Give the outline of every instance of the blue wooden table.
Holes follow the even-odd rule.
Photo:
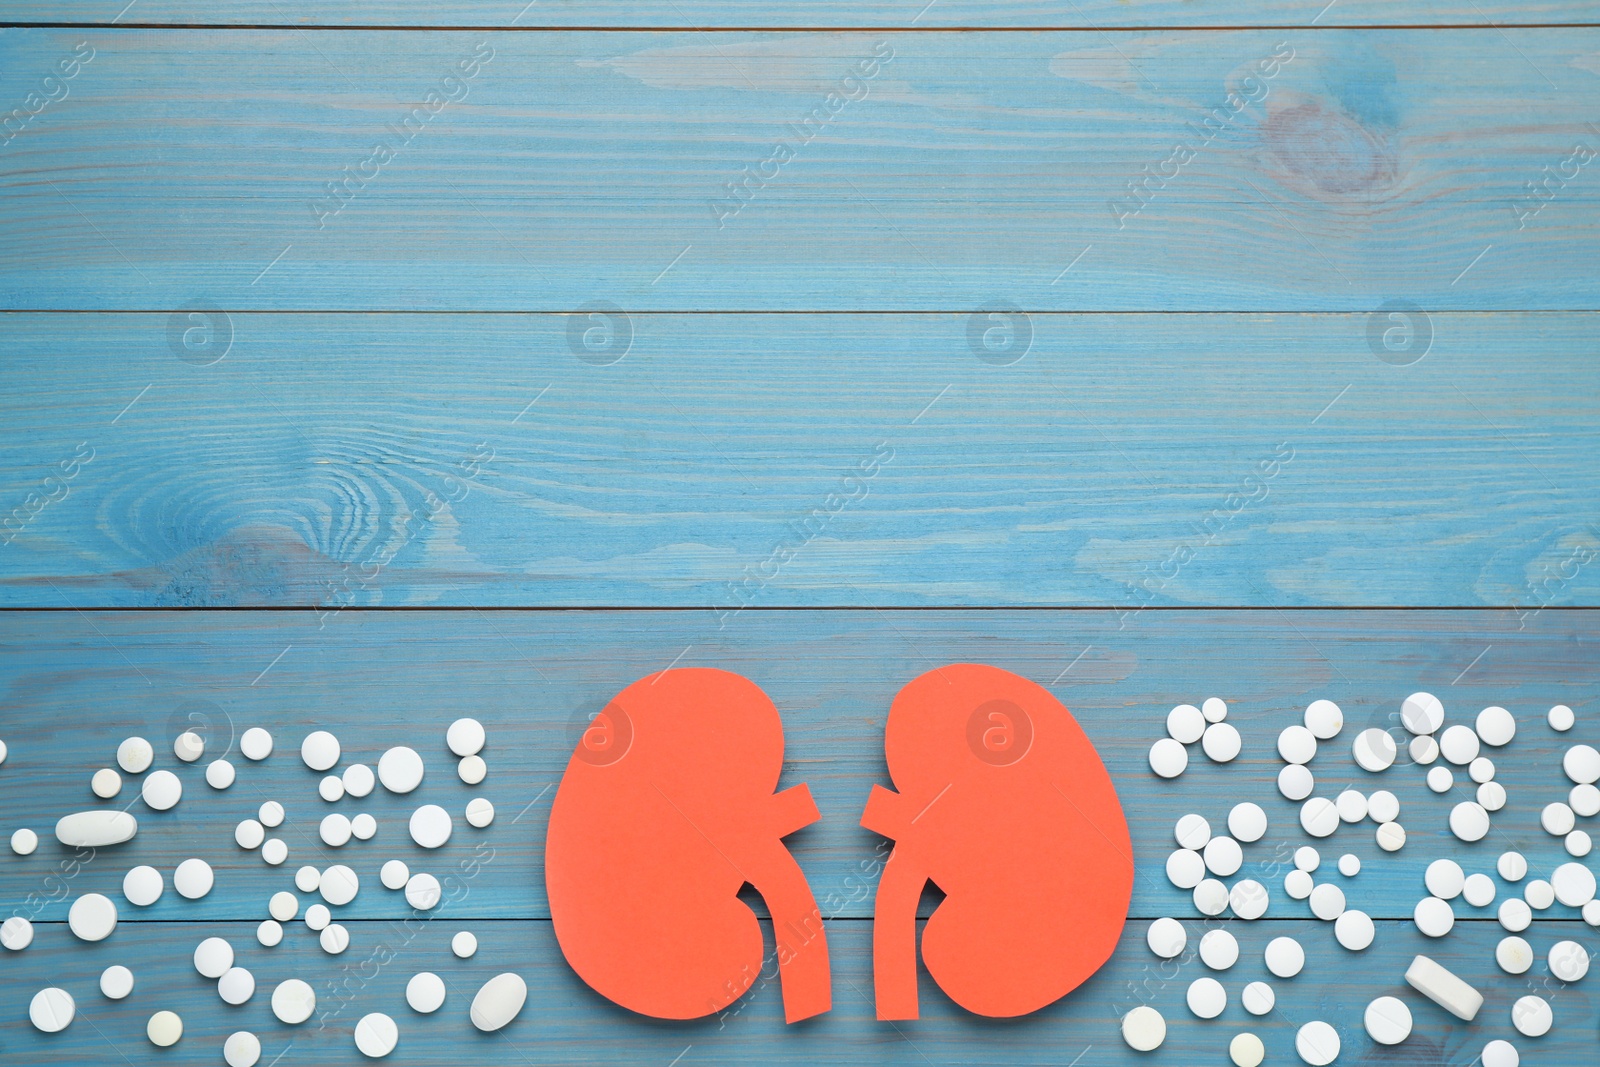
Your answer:
[[[1540,956],[1523,976],[1499,972],[1494,911],[1458,904],[1448,937],[1425,939],[1410,920],[1430,861],[1455,857],[1471,873],[1522,850],[1538,873],[1571,858],[1538,825],[1543,804],[1564,797],[1563,747],[1600,741],[1600,3],[12,0],[0,6],[0,829],[41,832],[28,857],[0,853],[0,911],[35,923],[33,945],[0,958],[0,1063],[220,1063],[225,1035],[248,1028],[261,1036],[264,1063],[356,1063],[355,1020],[371,1010],[401,1025],[394,1063],[1222,1064],[1253,1028],[1275,1063],[1295,1063],[1294,1031],[1323,1018],[1340,1030],[1343,1063],[1472,1064],[1489,1038],[1512,1038],[1529,1064],[1589,1065],[1600,1042],[1594,975],[1570,986],[1542,958],[1563,937],[1600,949],[1572,908],[1541,911],[1527,936]],[[777,987],[763,979],[731,1011],[692,1024],[648,1020],[610,1004],[585,986],[559,956],[544,895],[541,845],[555,784],[586,719],[614,692],[669,664],[734,669],[773,697],[786,722],[784,785],[806,782],[824,818],[789,839],[829,922],[834,1010],[785,1027]],[[881,840],[856,825],[870,786],[886,782],[881,731],[889,702],[905,682],[943,662],[988,662],[1050,687],[1082,722],[1114,776],[1133,834],[1137,877],[1123,945],[1088,984],[1025,1018],[987,1021],[959,1010],[922,974],[922,1020],[894,1025],[873,1019],[870,914]],[[1277,790],[1277,734],[1314,698],[1344,708],[1346,731],[1313,764],[1320,791],[1390,788],[1411,838],[1399,854],[1377,849],[1369,823],[1318,845],[1363,860],[1347,896],[1370,912],[1378,940],[1351,954],[1281,886],[1293,848],[1309,841]],[[1419,688],[1440,694],[1452,723],[1499,703],[1519,717],[1508,748],[1491,753],[1511,799],[1486,840],[1466,845],[1445,821],[1464,784],[1444,796],[1399,765],[1380,777],[1358,770],[1348,742],[1367,726],[1394,728],[1400,699]],[[1174,821],[1188,811],[1222,822],[1239,799],[1269,811],[1245,860],[1274,894],[1256,922],[1202,919],[1163,873]],[[409,743],[425,755],[421,790],[326,804],[295,753],[315,727],[334,730],[349,762]],[[339,911],[352,947],[322,952],[302,923],[260,947],[253,930],[294,869],[343,861],[364,886]],[[190,855],[217,868],[217,888],[203,900],[123,907],[116,933],[87,944],[64,920],[87,891],[120,898],[122,873],[139,862],[167,870]],[[1209,765],[1195,748],[1188,773],[1158,780],[1148,769],[1167,710],[1217,695],[1245,737],[1240,759]],[[89,793],[119,741],[138,733],[184,781],[184,800],[161,814]],[[1243,945],[1226,1013],[1213,1022],[1184,1008],[1207,926],[1228,926]],[[140,836],[86,858],[58,845],[49,830],[65,811],[128,805]],[[1486,994],[1478,1020],[1464,1025],[1409,991],[1400,976],[1421,951]],[[426,854],[405,833],[416,803],[492,799],[499,817]],[[1309,963],[1261,1020],[1237,1003],[1270,937],[1306,944]],[[230,1007],[194,972],[193,945],[225,936],[257,976],[247,1005]],[[491,1036],[469,1024],[466,1005],[491,975],[514,970],[531,998],[513,1026]],[[447,877],[449,900],[424,920],[379,886],[389,858]],[[289,808],[281,868],[233,844],[232,828],[268,798]],[[240,779],[224,793],[171,756],[171,739],[200,728],[214,754],[232,748]],[[489,730],[485,782],[455,779],[443,729],[463,714]],[[1417,1029],[1392,1051],[1373,1045],[1360,1025],[1372,998],[1411,1003]],[[65,1033],[39,1034],[27,1021],[35,991],[59,984],[78,998],[79,1018]],[[310,980],[320,996],[311,1022],[288,1027],[272,1017],[269,987],[290,976]],[[370,811],[378,835],[335,850],[316,834],[327,810]],[[1132,1052],[1118,1020],[1148,1002],[1168,1018],[1161,1050]],[[1189,925],[1191,951],[1160,962],[1143,944],[1149,921],[1175,914]],[[1521,1038],[1510,1004],[1537,992],[1551,1001],[1556,1027]],[[445,1008],[410,1012],[403,990],[415,972],[446,979]],[[185,1036],[159,1051],[143,1035],[161,1009],[179,1012]],[[236,753],[251,726],[273,731],[278,751],[255,765]],[[112,962],[134,970],[127,1000],[100,995],[97,974]],[[1544,724],[1552,704],[1578,713],[1565,736]],[[461,928],[483,947],[469,960],[449,954]]]

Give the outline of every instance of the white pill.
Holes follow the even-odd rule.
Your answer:
[[[1448,859],[1440,859],[1432,862],[1425,871],[1425,884],[1430,894],[1444,900],[1453,899],[1461,893],[1465,876],[1463,870],[1455,861]]]
[[[1315,787],[1315,779],[1309,769],[1302,765],[1291,765],[1285,767],[1279,772],[1277,781],[1280,794],[1292,801],[1300,801],[1310,796]]]
[[[118,919],[116,905],[109,897],[98,893],[88,893],[77,898],[69,908],[68,924],[72,933],[81,940],[93,942],[103,940],[115,930]]]
[[[449,813],[439,805],[422,805],[412,813],[409,824],[410,837],[421,847],[431,849],[440,847],[449,841],[453,826]]]
[[[159,1047],[170,1047],[182,1038],[183,1024],[180,1016],[168,1009],[153,1014],[147,1022],[147,1036],[150,1042]]]
[[[1228,818],[1229,833],[1236,839],[1248,843],[1258,842],[1265,834],[1268,827],[1268,819],[1264,810],[1257,804],[1250,802],[1244,802],[1234,806],[1230,811]]]
[[[258,819],[266,828],[275,828],[284,821],[285,811],[282,805],[275,801],[267,801],[261,805],[258,811]]]
[[[1230,908],[1239,919],[1254,920],[1265,914],[1269,905],[1269,894],[1265,887],[1259,882],[1253,879],[1244,879],[1234,885],[1230,891]]]
[[[1502,970],[1509,974],[1522,974],[1529,970],[1534,960],[1534,953],[1530,943],[1520,936],[1511,935],[1501,939],[1496,948],[1495,955],[1496,961]]]
[[[273,919],[283,922],[292,921],[298,913],[299,907],[299,900],[294,894],[286,891],[280,891],[273,894],[269,901],[269,913]]]
[[[479,797],[469,801],[465,811],[465,818],[468,823],[475,828],[484,828],[492,824],[495,814],[492,803],[485,798]]]
[[[1202,881],[1194,890],[1192,895],[1195,907],[1202,915],[1213,916],[1221,915],[1229,906],[1230,894],[1225,884],[1218,880],[1209,878]]]
[[[1229,969],[1237,962],[1239,951],[1237,939],[1225,929],[1212,929],[1202,936],[1199,946],[1199,955],[1203,963],[1212,970],[1224,971]]]
[[[1227,1000],[1225,988],[1215,978],[1203,977],[1194,981],[1189,985],[1186,995],[1186,1001],[1190,1011],[1198,1018],[1207,1019],[1217,1018],[1225,1009]]]
[[[1361,861],[1356,855],[1348,853],[1341,856],[1338,862],[1338,868],[1341,874],[1346,877],[1355,877],[1361,871]]]
[[[131,993],[134,985],[134,978],[130,970],[123,966],[115,965],[105,969],[100,978],[100,987],[102,992],[108,999],[117,1000],[123,999]]]
[[[1381,849],[1390,852],[1396,852],[1405,845],[1407,836],[1403,826],[1397,822],[1388,822],[1380,825],[1376,833],[1376,842]]]
[[[1460,802],[1452,809],[1449,819],[1450,827],[1455,836],[1464,841],[1473,842],[1480,840],[1488,833],[1490,826],[1489,814],[1484,807],[1474,802]]]
[[[289,1025],[297,1025],[306,1021],[315,1010],[316,1000],[314,990],[304,981],[297,979],[288,979],[278,984],[272,993],[271,1004],[274,1015],[282,1022]]]
[[[1489,812],[1501,810],[1506,803],[1507,795],[1503,786],[1499,782],[1490,781],[1479,785],[1476,794],[1476,798],[1479,805]]]
[[[485,1031],[495,1031],[510,1023],[521,1010],[526,1000],[527,988],[523,978],[513,973],[503,973],[492,978],[482,986],[474,998],[469,1014],[472,1022],[479,1029]]]
[[[1363,821],[1367,817],[1369,805],[1366,796],[1357,790],[1343,790],[1335,800],[1337,810],[1342,821],[1348,823],[1355,823]]]
[[[1229,1056],[1235,1067],[1259,1067],[1265,1056],[1265,1047],[1260,1038],[1251,1032],[1243,1032],[1234,1036],[1229,1045]]]
[[[461,759],[458,764],[458,775],[462,782],[471,785],[479,784],[484,780],[487,770],[485,761],[479,755],[471,755]]]
[[[1453,788],[1454,782],[1453,772],[1447,766],[1439,765],[1431,768],[1426,775],[1426,782],[1429,789],[1436,793],[1444,793]]]
[[[155,867],[140,865],[129,870],[124,877],[122,886],[125,899],[135,906],[144,907],[155,903],[161,896],[165,888],[163,876]]]
[[[1589,868],[1579,863],[1569,862],[1558,866],[1550,878],[1555,898],[1567,907],[1580,908],[1596,897],[1597,887],[1596,876]]]
[[[1503,900],[1498,908],[1497,917],[1500,924],[1508,932],[1519,933],[1525,931],[1532,922],[1532,910],[1524,899],[1514,897]]]
[[[344,791],[352,797],[361,798],[371,793],[377,779],[372,768],[364,764],[354,764],[347,767],[342,773],[341,784]]]
[[[1262,1016],[1269,1014],[1275,1006],[1275,993],[1269,984],[1259,981],[1255,981],[1246,985],[1241,995],[1241,1003],[1251,1015]]]
[[[247,758],[253,761],[257,761],[267,758],[273,750],[273,739],[271,734],[263,728],[253,727],[246,730],[240,738],[240,752]]]
[[[197,972],[202,976],[214,980],[220,978],[234,963],[235,953],[231,943],[221,937],[208,937],[199,943],[193,954],[193,964]]]
[[[1355,909],[1349,909],[1342,913],[1335,922],[1335,936],[1342,947],[1352,951],[1363,951],[1371,945],[1375,937],[1375,925],[1368,913]]]
[[[301,757],[306,766],[315,771],[327,772],[339,762],[341,755],[341,747],[337,737],[326,731],[319,730],[308,734],[302,742]]]
[[[76,848],[95,848],[125,842],[137,834],[137,820],[125,811],[100,809],[70,814],[59,820],[55,828],[56,837],[62,844]]]
[[[1600,788],[1593,784],[1580,784],[1573,787],[1569,794],[1568,804],[1578,816],[1591,817],[1600,813]]]
[[[257,940],[265,947],[274,947],[281,942],[283,935],[283,928],[277,920],[268,919],[259,924],[257,930]]]
[[[392,890],[404,889],[410,876],[407,865],[401,860],[391,860],[384,863],[380,871],[380,880],[385,887]]]
[[[1500,1038],[1487,1043],[1484,1047],[1481,1054],[1481,1061],[1482,1067],[1520,1067],[1520,1056],[1516,1048],[1510,1043]]]
[[[318,903],[311,905],[306,909],[304,921],[307,927],[314,932],[319,932],[327,927],[331,921],[331,912],[326,905]]]
[[[383,1058],[394,1050],[398,1041],[398,1026],[390,1016],[380,1013],[370,1013],[359,1019],[354,1032],[354,1040],[358,1051],[370,1058]]]
[[[253,850],[260,847],[265,837],[265,831],[260,822],[254,819],[244,819],[236,825],[234,836],[237,846],[249,850]]]
[[[37,992],[30,1003],[29,1016],[35,1028],[46,1033],[54,1033],[65,1029],[75,1017],[75,1002],[69,993],[59,988],[50,987]]]
[[[1528,869],[1527,861],[1519,852],[1509,851],[1501,854],[1497,861],[1497,870],[1502,878],[1511,882],[1519,882],[1525,877]]]
[[[1468,767],[1468,774],[1472,781],[1479,784],[1491,782],[1495,778],[1496,769],[1494,763],[1488,758],[1480,756],[1471,761]]]
[[[142,784],[141,795],[146,805],[156,811],[169,810],[178,803],[182,795],[182,783],[173,772],[162,769],[151,773]]]
[[[1352,747],[1352,754],[1358,764],[1365,770],[1375,773],[1388,769],[1393,763],[1397,754],[1397,747],[1393,738],[1383,730],[1375,728],[1368,728],[1357,735]]]
[[[1317,739],[1307,727],[1298,725],[1291,725],[1281,732],[1278,741],[1278,750],[1282,759],[1289,764],[1307,764],[1315,757],[1317,749]]]
[[[1445,759],[1458,766],[1464,766],[1479,756],[1480,749],[1479,738],[1471,728],[1457,723],[1446,729],[1440,738],[1440,750]]]
[[[305,865],[296,870],[295,879],[296,888],[303,892],[309,893],[316,891],[320,883],[321,873],[315,866]]]
[[[228,1067],[255,1067],[260,1058],[260,1041],[254,1034],[247,1031],[239,1031],[230,1035],[223,1044],[224,1060]]]
[[[1551,728],[1559,732],[1565,732],[1571,729],[1575,723],[1575,715],[1570,707],[1559,704],[1551,707],[1547,716],[1547,721]]]
[[[1170,738],[1181,744],[1187,744],[1199,741],[1206,727],[1206,720],[1199,708],[1188,704],[1181,704],[1174,707],[1167,717],[1166,725]]]
[[[423,872],[412,875],[406,883],[405,894],[408,905],[417,910],[427,911],[437,906],[443,893],[440,884],[433,875]]]
[[[1208,723],[1217,723],[1226,719],[1228,710],[1226,702],[1216,697],[1211,697],[1202,702],[1201,708],[1203,716]]]
[[[406,999],[409,1006],[417,1012],[426,1014],[436,1011],[443,1003],[446,997],[446,988],[439,976],[430,972],[421,972],[411,977],[406,988]]]
[[[1444,722],[1444,709],[1439,699],[1427,692],[1417,692],[1409,696],[1403,701],[1401,711],[1402,721],[1408,731],[1414,734],[1434,734]]]
[[[33,830],[26,828],[20,828],[13,833],[11,839],[11,848],[16,855],[30,855],[36,850],[38,842],[37,834]]]
[[[1340,822],[1338,811],[1334,802],[1322,797],[1313,797],[1303,803],[1300,810],[1300,821],[1305,832],[1314,837],[1323,838],[1330,836],[1338,829]]]
[[[0,765],[3,765],[8,755],[8,748],[6,744],[3,740],[0,740]]]
[[[377,828],[376,820],[371,814],[363,812],[356,815],[351,821],[351,834],[359,840],[369,840],[375,835]]]
[[[1406,1040],[1412,1032],[1413,1022],[1411,1012],[1405,1003],[1396,997],[1384,996],[1370,1002],[1364,1014],[1365,1029],[1375,1042],[1384,1045],[1396,1045]]]
[[[21,951],[30,945],[34,937],[34,928],[29,920],[20,916],[12,916],[0,923],[0,945],[10,951]]]
[[[1242,746],[1242,739],[1237,729],[1231,724],[1224,722],[1216,722],[1207,727],[1202,739],[1202,748],[1208,758],[1215,762],[1225,763],[1230,762],[1238,756]]]
[[[1496,884],[1487,874],[1475,873],[1465,879],[1463,887],[1463,898],[1473,907],[1486,907],[1493,903],[1497,893]]]
[[[179,760],[186,762],[196,762],[204,752],[204,740],[199,734],[192,731],[184,731],[177,735],[174,741],[174,753]]]
[[[251,972],[241,967],[232,967],[222,975],[218,982],[218,995],[226,1003],[232,1005],[241,1005],[252,999],[255,989],[255,979]]]
[[[1166,1023],[1164,1017],[1155,1009],[1145,1004],[1134,1008],[1124,1015],[1121,1024],[1121,1033],[1127,1045],[1136,1051],[1145,1052],[1152,1051],[1160,1047],[1166,1037]]]
[[[1161,958],[1170,959],[1180,954],[1186,946],[1187,940],[1186,930],[1181,922],[1173,918],[1163,917],[1152,922],[1147,930],[1147,944],[1152,952]]]
[[[1438,759],[1440,752],[1438,743],[1432,735],[1425,734],[1414,736],[1408,744],[1408,754],[1413,763],[1421,765],[1430,765]]]
[[[485,742],[485,729],[477,719],[465,717],[456,720],[448,727],[446,739],[450,751],[459,757],[471,756],[481,751]]]
[[[1586,831],[1575,830],[1564,837],[1564,847],[1568,853],[1576,857],[1586,857],[1592,850],[1592,839]]]
[[[1600,779],[1600,752],[1590,745],[1576,745],[1569,748],[1563,757],[1563,768],[1570,779],[1576,784],[1592,784]]]
[[[325,953],[335,955],[343,953],[349,946],[349,934],[345,927],[336,923],[330,923],[320,932],[319,939],[320,946]]]
[[[261,854],[263,861],[270,865],[277,866],[282,864],[287,859],[288,851],[286,843],[277,838],[270,838],[262,845]]]
[[[1280,936],[1270,941],[1264,952],[1264,961],[1269,971],[1279,978],[1293,978],[1304,968],[1305,954],[1300,943],[1292,937]]]
[[[1344,719],[1342,711],[1337,704],[1330,700],[1320,699],[1309,704],[1304,714],[1304,724],[1317,739],[1324,740],[1332,739],[1342,730]]]
[[[1320,853],[1314,846],[1300,846],[1294,853],[1293,860],[1297,869],[1308,873],[1314,872],[1319,868],[1321,860]]]
[[[1582,917],[1585,923],[1593,927],[1600,927],[1600,898],[1585,905],[1582,910]]]
[[[1514,738],[1516,730],[1515,719],[1507,709],[1499,706],[1490,706],[1485,708],[1478,714],[1475,725],[1476,734],[1484,743],[1494,747],[1499,747],[1508,743]]]
[[[341,813],[336,812],[326,815],[319,824],[319,836],[324,843],[332,847],[340,847],[347,843],[352,834],[352,825],[350,819]]]
[[[148,768],[153,760],[154,750],[148,741],[140,737],[130,737],[121,742],[117,751],[117,762],[123,771],[130,774],[141,774]]]
[[[1589,954],[1580,943],[1570,940],[1562,940],[1553,945],[1549,951],[1547,961],[1551,974],[1560,981],[1569,983],[1579,981],[1588,973],[1590,962]]]
[[[1309,899],[1309,906],[1316,917],[1325,921],[1335,921],[1345,910],[1346,901],[1343,891],[1337,886],[1330,883],[1322,883],[1314,888]]]
[[[1183,848],[1197,850],[1204,848],[1211,838],[1211,829],[1207,820],[1200,815],[1191,813],[1183,816],[1175,823],[1174,834],[1176,842]]]
[[[328,802],[335,802],[342,799],[345,791],[342,778],[337,775],[327,775],[319,782],[318,791],[320,798]]]
[[[102,768],[94,773],[91,780],[91,790],[98,798],[109,799],[118,795],[122,787],[122,778],[116,771],[109,768]]]
[[[459,958],[470,958],[476,953],[478,946],[477,938],[470,931],[460,931],[453,936],[451,943],[451,951]]]
[[[1206,874],[1204,860],[1198,852],[1187,849],[1178,849],[1169,855],[1166,866],[1167,875],[1172,884],[1179,889],[1190,890],[1199,884]]]
[[[1569,806],[1561,802],[1554,802],[1545,806],[1541,814],[1541,824],[1547,833],[1556,836],[1564,836],[1575,828],[1575,814]]]
[[[1313,878],[1308,872],[1300,870],[1294,870],[1287,873],[1284,880],[1285,893],[1293,899],[1300,900],[1308,898],[1313,890],[1315,884]]]
[[[1548,1002],[1537,996],[1530,995],[1519,998],[1512,1006],[1512,1021],[1518,1032],[1529,1037],[1541,1037],[1549,1031],[1553,1022],[1553,1012]]]
[[[195,858],[183,860],[174,871],[173,886],[180,895],[188,899],[200,899],[210,892],[214,883],[214,875],[211,866],[205,861]]]
[[[1328,1023],[1321,1021],[1314,1021],[1301,1026],[1296,1035],[1296,1050],[1304,1062],[1315,1067],[1323,1067],[1334,1062],[1340,1054],[1341,1044],[1337,1031]]]
[[[399,794],[409,793],[420,784],[424,776],[424,765],[421,756],[409,747],[400,746],[387,750],[380,758],[377,770],[378,778],[386,790]]]
[[[325,869],[322,873],[319,885],[320,896],[330,905],[341,906],[353,900],[359,892],[359,878],[352,868],[341,864],[336,864]]]
[[[1206,865],[1211,873],[1220,877],[1228,877],[1236,873],[1242,865],[1242,850],[1238,843],[1229,837],[1220,836],[1211,838],[1203,852]]]
[[[1448,901],[1430,895],[1419,901],[1414,909],[1414,923],[1425,936],[1436,938],[1448,934],[1454,925],[1455,919],[1453,909]]]

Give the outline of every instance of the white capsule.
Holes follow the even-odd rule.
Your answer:
[[[1385,731],[1375,728],[1368,728],[1357,735],[1352,747],[1352,753],[1358,765],[1369,772],[1376,773],[1384,771],[1392,765],[1397,754],[1397,749],[1394,739]]]
[[[1232,724],[1218,721],[1207,727],[1201,742],[1202,748],[1208,758],[1215,762],[1224,763],[1230,762],[1238,756],[1242,746],[1242,739],[1238,731]]]
[[[1410,695],[1403,701],[1401,711],[1402,721],[1408,731],[1414,734],[1430,734],[1438,731],[1444,720],[1444,709],[1439,699],[1427,692],[1418,692]]]
[[[525,980],[513,973],[503,973],[492,978],[481,987],[475,996],[469,1011],[469,1017],[475,1027],[487,1033],[497,1030],[512,1022],[520,1012],[526,1000],[527,990]]]
[[[1427,957],[1419,955],[1413,959],[1404,976],[1408,984],[1457,1017],[1468,1022],[1473,1020],[1483,1004],[1482,994],[1444,967]]]

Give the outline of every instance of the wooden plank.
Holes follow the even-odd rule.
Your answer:
[[[0,99],[38,104],[0,154],[0,308],[171,310],[203,298],[228,309],[571,310],[602,300],[634,310],[974,310],[997,300],[1036,310],[1366,311],[1398,298],[1435,310],[1600,308],[1600,209],[1589,163],[1600,137],[1578,111],[1595,78],[1600,28],[1039,33],[367,32],[21,29],[0,37]],[[33,94],[82,41],[94,54],[51,102]]]
[[[256,920],[300,865],[350,864],[366,887],[344,912],[356,919],[398,919],[410,914],[401,897],[376,884],[381,862],[394,857],[462,884],[449,915],[467,920],[547,917],[540,862],[549,803],[582,726],[623,686],[666,665],[719,667],[748,675],[773,698],[786,721],[785,785],[806,781],[824,817],[789,840],[826,915],[867,917],[881,839],[856,825],[871,784],[888,782],[881,753],[883,717],[896,691],[940,663],[989,662],[1048,685],[1078,717],[1110,768],[1131,824],[1137,874],[1133,916],[1193,915],[1192,901],[1163,876],[1177,818],[1196,811],[1221,828],[1232,805],[1248,797],[1268,810],[1270,833],[1247,850],[1244,872],[1269,886],[1275,919],[1309,915],[1280,888],[1296,847],[1306,842],[1295,805],[1278,795],[1276,739],[1313,698],[1334,698],[1346,711],[1346,731],[1311,764],[1323,795],[1385,787],[1398,795],[1411,842],[1398,855],[1379,852],[1370,823],[1317,843],[1329,866],[1346,850],[1363,859],[1363,873],[1346,883],[1350,904],[1381,918],[1409,918],[1428,862],[1446,856],[1488,873],[1502,850],[1522,850],[1538,876],[1570,858],[1538,824],[1543,805],[1567,796],[1559,761],[1568,743],[1600,741],[1592,693],[1600,676],[1595,611],[1548,611],[1520,631],[1503,614],[1471,611],[1150,611],[1120,621],[1109,611],[747,611],[720,629],[706,612],[346,611],[319,627],[310,612],[0,612],[0,670],[9,756],[0,779],[0,826],[41,831],[39,852],[0,864],[0,902],[44,922],[64,920],[68,899],[86,891],[118,894],[124,870],[143,862],[169,871],[188,856],[204,857],[217,871],[217,890],[197,903],[168,895],[134,919]],[[1451,722],[1471,722],[1482,707],[1497,702],[1519,717],[1519,737],[1491,755],[1510,799],[1486,841],[1466,846],[1447,831],[1448,810],[1471,789],[1431,794],[1417,766],[1369,776],[1350,759],[1352,737],[1367,726],[1394,727],[1401,698],[1421,688],[1441,694]],[[129,735],[146,736],[185,783],[185,799],[170,813],[149,812],[128,785],[116,804],[131,807],[142,826],[136,839],[79,863],[49,832],[62,813],[101,805],[89,793],[89,778]],[[314,727],[340,736],[347,763],[374,764],[385,748],[407,743],[424,755],[429,772],[419,791],[325,804],[315,795],[319,776],[298,761],[299,741]],[[1189,773],[1173,782],[1155,778],[1146,758],[1171,706],[1224,697],[1245,744],[1234,765],[1211,765],[1195,748]],[[202,730],[216,753],[257,724],[273,730],[278,750],[262,765],[238,759],[238,782],[221,794],[203,784],[203,764],[179,765],[170,744],[182,729]],[[285,805],[289,862],[275,869],[233,844],[233,827],[270,798]],[[475,790],[460,784],[443,742],[446,725],[464,714],[487,724],[489,778]],[[459,813],[451,847],[431,854],[410,843],[405,822],[425,802]],[[329,849],[317,837],[322,816],[368,810],[380,821],[374,840]],[[472,795],[488,796],[499,812],[493,827],[476,832],[458,819]],[[1567,736],[1548,730],[1543,714],[1558,701],[1577,709],[1581,725]],[[1460,906],[1463,918],[1493,913]],[[1546,917],[1576,917],[1558,905]]]
[[[1498,605],[1526,615],[1550,605],[1600,604],[1594,501],[1599,494],[1600,372],[1591,356],[1594,314],[1435,314],[1416,319],[1415,345],[1431,333],[1432,351],[1410,367],[1375,357],[1372,330],[1400,329],[1373,315],[1037,315],[1015,325],[1032,349],[1010,367],[983,361],[970,345],[970,315],[634,315],[616,330],[633,338],[621,362],[599,367],[570,332],[602,326],[561,316],[231,314],[211,325],[206,316],[10,314],[0,335],[8,388],[0,399],[0,601],[13,606],[613,605],[1022,605]]]

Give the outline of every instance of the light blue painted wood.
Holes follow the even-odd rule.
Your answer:
[[[225,359],[204,368],[180,360],[183,331],[206,332],[183,315],[26,315],[9,315],[0,334],[0,517],[14,533],[0,548],[0,599],[9,606],[404,605],[675,605],[727,611],[746,605],[1194,605],[1495,605],[1530,618],[1547,605],[1600,604],[1593,502],[1600,493],[1600,382],[1592,355],[1595,315],[1431,315],[1432,351],[1409,367],[1376,358],[1368,331],[1401,328],[1368,316],[1033,315],[1031,351],[1011,367],[984,362],[969,345],[969,315],[634,315],[631,351],[611,367],[584,362],[569,345],[570,330],[604,328],[562,316],[234,315],[212,335],[211,355],[233,334]]]
[[[1588,157],[1600,144],[1584,106],[1594,93],[1600,29],[1068,33],[581,33],[8,30],[0,41],[0,99],[22,104],[83,40],[95,56],[0,152],[0,308],[171,310],[203,298],[228,309],[573,310],[597,300],[636,310],[974,310],[994,301],[1055,310],[1368,311],[1393,298],[1440,310],[1599,308],[1600,206]],[[389,132],[435,93],[409,134]]]

